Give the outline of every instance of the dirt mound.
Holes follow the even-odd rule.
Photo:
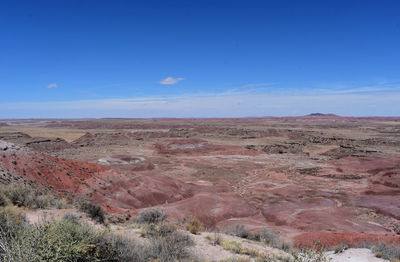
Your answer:
[[[99,165],[58,158],[12,144],[4,141],[0,141],[0,150],[1,164],[4,169],[30,180],[36,181],[41,184],[65,193],[76,193],[87,188],[86,180],[94,176],[94,175],[107,170],[106,168]]]
[[[170,215],[171,220],[176,219],[182,221],[195,217],[199,219],[206,227],[214,227],[217,223],[227,219],[254,216],[258,210],[251,206],[247,201],[232,193],[213,193],[203,192],[195,195],[195,196],[170,204],[166,204],[162,206]]]
[[[137,138],[139,140],[144,140],[160,138],[176,138],[180,137],[184,138],[188,138],[193,135],[190,131],[190,129],[188,128],[171,128],[167,131],[153,131],[151,130],[137,131],[133,133]]]
[[[221,128],[217,128],[214,126],[204,126],[200,127],[196,127],[192,129],[193,133],[214,135],[215,136],[225,136],[240,137],[243,139],[259,138],[266,137],[277,137],[282,136],[286,134],[286,132],[280,132],[281,130],[274,129],[252,130],[242,128],[230,127]]]
[[[378,213],[395,218],[400,220],[400,207],[399,194],[395,195],[372,195],[356,197],[352,198],[352,204],[356,206],[364,207],[369,208],[374,210]]]
[[[130,170],[136,170],[134,171],[154,169],[154,165],[149,161],[146,158],[138,156],[120,155],[113,155],[115,156],[111,156],[98,159],[98,163],[102,165],[108,166],[121,167],[126,167]]]
[[[62,138],[50,138],[32,137],[24,133],[20,132],[5,132],[0,134],[0,140],[7,141],[31,148],[38,151],[43,152],[55,152],[70,148],[74,147]]]
[[[216,150],[221,149],[210,144],[205,140],[197,139],[188,139],[182,140],[184,139],[180,140],[167,140],[156,144],[155,146],[159,153],[164,154],[174,154],[185,153],[185,154],[198,152],[205,151]]]
[[[76,197],[82,195],[96,202],[109,210],[117,212],[127,212],[123,209],[131,209],[160,204],[168,200],[183,199],[179,194],[182,182],[177,183],[175,180],[164,177],[151,174],[138,176],[130,174],[123,175],[100,165],[58,158],[15,145],[4,141],[0,141],[0,153],[1,165],[7,172],[18,174],[27,179],[35,181],[49,189],[63,193],[64,195]]]
[[[0,140],[0,162],[5,174],[14,173],[19,175],[26,179],[35,181],[49,189],[58,191],[67,196],[77,197],[78,196],[84,196],[104,207],[107,211],[121,213],[131,212],[135,209],[158,205],[171,203],[192,197],[196,194],[204,192],[217,192],[222,189],[217,186],[205,186],[188,183],[159,174],[148,172],[142,172],[134,173],[130,172],[120,173],[106,167],[95,164],[63,159],[51,156],[26,148],[21,147],[11,143]],[[127,156],[119,156],[120,161],[136,161],[135,158]]]
[[[165,140],[161,142],[155,143],[154,147],[159,154],[163,154],[180,155],[178,154],[192,155],[217,154],[233,154],[254,155],[258,154],[256,151],[241,147],[237,146],[216,145],[208,142],[208,141],[200,139],[179,139],[177,140]]]
[[[54,152],[63,150],[68,148],[72,148],[73,146],[63,139],[61,138],[35,138],[30,141],[25,143],[26,146],[33,149],[43,152]]]
[[[388,167],[387,169],[383,168],[382,170],[373,170],[373,173],[378,173],[369,179],[372,184],[380,184],[389,187],[395,188],[400,190],[400,163],[393,167]]]
[[[287,153],[296,154],[303,153],[303,151],[304,145],[299,143],[289,143],[287,144],[279,144],[265,145],[262,150],[263,151],[268,154],[283,154]]]
[[[176,180],[162,175],[151,173],[138,173],[133,176],[124,176],[120,175],[111,177],[103,183],[92,186],[93,190],[89,195],[96,203],[101,203],[106,210],[112,212],[125,213],[133,211],[136,209],[174,202],[183,199],[186,195],[182,188],[184,184],[182,181]]]
[[[19,144],[22,144],[27,142],[31,140],[33,138],[27,134],[20,132],[1,132],[0,135],[0,140],[7,141]]]
[[[337,148],[335,148],[321,154],[321,155],[328,156],[335,159],[338,159],[346,157],[364,157],[369,155],[372,153],[376,153],[376,151],[368,150],[362,150],[353,146],[349,145],[341,145]]]
[[[263,208],[262,212],[267,221],[272,222],[276,225],[281,226],[289,226],[298,230],[307,232],[320,231],[347,232],[355,231],[356,232],[388,232],[382,227],[376,226],[366,223],[364,223],[356,218],[356,214],[349,208],[341,207],[337,207],[336,202],[331,199],[319,197],[315,198],[310,198],[288,201],[286,200],[271,204]]]
[[[132,141],[137,139],[137,136],[129,132],[102,133],[89,133],[89,132],[87,133],[81,137],[73,141],[72,144],[81,147],[106,146],[109,145],[127,145]]]
[[[167,200],[176,199],[181,199],[182,196],[178,197],[181,184],[176,184],[175,180],[169,179],[165,177],[151,175],[145,176],[122,175],[101,165],[94,164],[62,159],[51,156],[12,144],[4,141],[0,141],[0,150],[1,164],[6,171],[13,173],[18,174],[27,179],[33,180],[47,187],[70,196],[85,195],[96,202],[107,207],[115,206],[116,209],[130,209],[163,203]],[[132,200],[132,195],[137,196],[137,198]]]
[[[387,185],[395,186],[397,184],[396,180],[399,169],[400,162],[400,158],[396,157],[381,157],[369,156],[367,157],[346,157],[336,160],[327,162],[326,168],[322,168],[315,174],[316,176],[347,180],[348,179],[368,179],[369,186],[366,190],[371,190],[373,191],[377,184],[381,184],[386,182]]]

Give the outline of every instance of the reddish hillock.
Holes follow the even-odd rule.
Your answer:
[[[6,170],[13,173],[18,174],[27,179],[35,181],[44,186],[72,197],[84,196],[104,207],[107,211],[121,213],[127,213],[132,212],[136,209],[176,202],[202,192],[206,194],[213,194],[216,192],[223,192],[226,187],[214,186],[206,186],[191,184],[159,174],[148,172],[139,172],[135,173],[129,172],[122,174],[103,166],[95,164],[63,159],[51,156],[12,144],[4,141],[0,141],[0,148],[1,166]]]
[[[58,191],[65,193],[77,193],[89,188],[85,181],[98,175],[102,172],[107,171],[107,168],[99,165],[81,162],[70,160],[66,160],[51,156],[35,151],[17,146],[13,144],[2,141],[0,141],[0,147],[1,165],[10,172],[18,174],[26,178],[50,187]]]
[[[204,192],[196,194],[195,196],[181,201],[170,204],[163,205],[163,207],[170,215],[172,219],[182,220],[194,217],[199,218],[206,227],[214,227],[218,222],[232,218],[248,217],[255,215],[258,211],[245,200],[234,193],[215,193]]]

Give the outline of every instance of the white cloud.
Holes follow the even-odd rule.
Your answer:
[[[49,85],[45,88],[51,89],[54,88],[58,88],[58,85],[54,83]]]
[[[185,79],[183,78],[178,78],[168,77],[166,78],[161,80],[159,83],[165,85],[173,85]]]

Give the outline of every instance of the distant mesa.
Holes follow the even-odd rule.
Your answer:
[[[305,116],[330,116],[334,117],[338,116],[338,115],[330,113],[329,114],[319,113],[311,113]]]

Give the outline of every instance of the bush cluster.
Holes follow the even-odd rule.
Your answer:
[[[290,244],[281,240],[278,232],[272,231],[273,230],[264,229],[261,231],[255,232],[251,232],[247,230],[244,226],[244,225],[239,224],[235,226],[234,231],[234,235],[239,237],[244,238],[251,240],[260,241],[270,246],[281,249],[285,251],[289,251],[291,248]]]
[[[167,262],[171,261],[184,261],[189,259],[193,261],[189,252],[188,248],[194,244],[189,235],[184,232],[178,230],[174,225],[168,224],[165,221],[168,215],[164,210],[156,208],[148,209],[141,212],[136,216],[135,221],[141,225],[142,235],[143,236],[149,239],[149,244],[143,247],[141,254],[141,257],[145,257],[147,261],[163,261]]]
[[[198,234],[199,232],[203,230],[203,228],[199,219],[196,218],[192,218],[189,223],[188,225],[187,223],[186,229],[192,233],[193,234]]]
[[[99,223],[104,224],[106,220],[106,214],[102,208],[98,205],[92,203],[82,199],[81,198],[78,202],[78,206],[79,210],[89,215],[90,218]]]
[[[327,262],[329,261],[323,253],[322,250],[310,249],[302,249],[297,252],[292,253],[293,257],[294,257],[294,261],[299,262]]]
[[[159,259],[162,261],[181,261],[185,259],[190,257],[190,255],[187,248],[194,244],[191,238],[186,234],[180,231],[176,230],[176,228],[172,226],[164,225],[160,225],[158,231],[154,232],[150,238],[150,244],[149,249],[151,252],[151,258],[155,259]]]
[[[399,262],[400,260],[400,247],[392,245],[385,244],[385,243],[376,244],[368,243],[369,242],[359,245],[360,248],[367,248],[371,250],[377,257],[392,261]]]
[[[0,261],[10,262],[47,261],[123,261],[118,259],[117,252],[112,248],[113,246],[104,236],[104,232],[100,231],[89,225],[69,219],[64,219],[60,221],[47,222],[37,225],[32,225],[27,223],[22,215],[10,208],[3,208],[0,211]]]
[[[137,223],[146,224],[152,224],[161,223],[165,221],[168,217],[168,214],[162,209],[158,208],[153,208],[149,209],[146,209],[142,211],[136,216],[135,220]]]
[[[187,250],[193,243],[190,237],[173,226],[161,223],[149,225],[147,237],[148,241],[137,243],[128,237],[115,234],[83,222],[71,213],[59,221],[49,221],[36,225],[28,224],[23,216],[12,207],[0,208],[0,261],[9,262],[34,262],[45,261],[54,262],[65,261],[90,262],[94,261],[125,262],[132,261],[136,262],[159,261],[166,262],[192,260]]]
[[[51,208],[49,207],[63,208],[65,205],[64,201],[61,200],[53,195],[49,194],[44,190],[35,189],[24,185],[14,184],[15,183],[6,185],[0,184],[0,206],[4,206],[13,205],[20,207],[35,208]]]

